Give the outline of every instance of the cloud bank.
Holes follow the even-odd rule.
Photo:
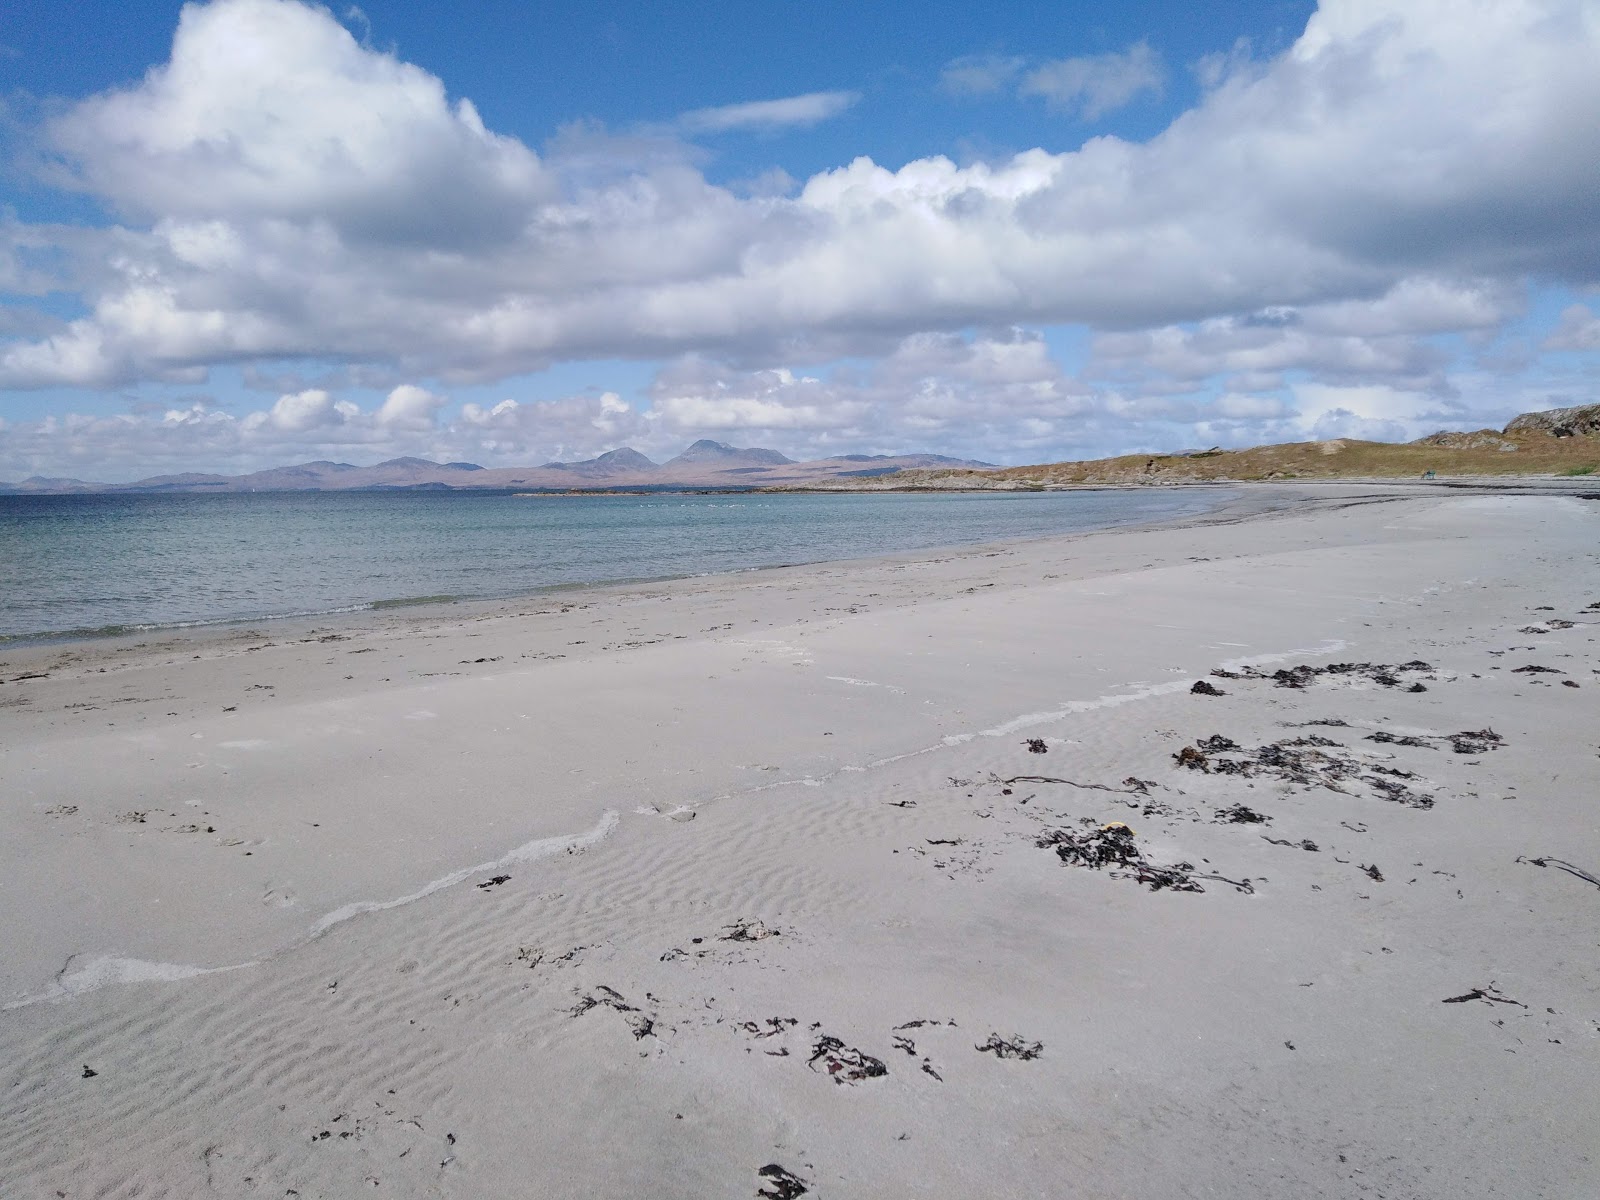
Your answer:
[[[375,416],[292,391],[254,428],[381,430],[426,439],[445,427],[435,393],[585,359],[665,360],[647,429],[747,430],[875,439],[895,420],[899,447],[967,421],[974,449],[1004,425],[1011,457],[1096,443],[1113,421],[1249,421],[1264,434],[1287,399],[1322,421],[1361,420],[1381,388],[1423,399],[1394,403],[1418,422],[1484,390],[1440,357],[1439,336],[1490,336],[1521,311],[1530,279],[1582,289],[1600,284],[1600,121],[1600,6],[1581,0],[1325,0],[1288,52],[1264,62],[1241,50],[1205,64],[1203,99],[1145,144],[1100,136],[1062,153],[1035,149],[987,163],[924,157],[893,168],[862,157],[791,187],[729,188],[708,180],[693,156],[617,139],[598,160],[536,150],[486,128],[473,106],[423,69],[359,42],[325,10],[289,0],[219,0],[184,7],[168,60],[131,86],[76,102],[40,131],[51,183],[80,192],[108,214],[103,225],[0,224],[0,284],[14,299],[0,326],[0,388],[199,384],[215,366],[332,363],[431,391],[392,393]],[[1162,86],[1160,54],[1143,42],[1121,53],[1032,66],[1015,59],[964,59],[946,69],[945,86],[975,92],[1015,87],[1089,119]],[[1040,353],[969,331],[1083,325],[1093,332],[1083,377],[979,378],[969,363],[918,375],[905,364],[941,345],[988,346],[997,363]],[[821,92],[689,112],[679,130],[709,134],[803,126],[839,115],[856,94]],[[1595,316],[1580,304],[1548,335],[1547,350],[1594,350]],[[519,446],[532,406],[515,419],[448,418]],[[858,378],[809,369],[850,356],[877,361]],[[206,410],[192,420],[213,431],[255,419]],[[52,293],[74,299],[78,316],[30,303]],[[1210,378],[1222,392],[1180,400]],[[1346,389],[1350,406],[1306,387]]]

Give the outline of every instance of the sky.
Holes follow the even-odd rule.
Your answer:
[[[319,458],[365,463],[404,454],[501,466],[580,459],[626,444],[662,460],[701,436],[809,456],[932,451],[1008,464],[1330,437],[1409,439],[1443,428],[1498,426],[1519,412],[1600,400],[1600,0],[1393,0],[865,5],[839,2],[463,3],[127,2],[13,6],[0,16],[0,481],[39,475],[120,481],[180,471],[241,471]]]

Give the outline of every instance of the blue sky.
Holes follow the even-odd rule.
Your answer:
[[[122,480],[172,470],[239,470],[317,456],[364,462],[403,452],[503,465],[588,456],[624,443],[667,455],[699,435],[807,454],[933,450],[1007,462],[1328,436],[1414,437],[1437,428],[1499,424],[1518,410],[1594,401],[1600,356],[1599,11],[1592,0],[1329,0],[1325,3],[1072,5],[516,4],[309,6],[290,0],[214,0],[211,4],[35,5],[1,19],[0,480],[39,474]]]

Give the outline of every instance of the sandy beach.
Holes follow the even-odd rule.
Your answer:
[[[1600,645],[1600,502],[1567,496],[1288,486],[1253,488],[1219,514],[1159,527],[545,595],[524,601],[0,650],[0,1195],[8,1197],[1143,1197],[1591,1197],[1600,1193]]]

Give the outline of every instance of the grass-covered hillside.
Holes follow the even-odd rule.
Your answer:
[[[1134,454],[1105,459],[986,470],[911,470],[846,485],[858,488],[974,488],[1019,490],[1076,484],[1159,484],[1215,481],[1419,478],[1431,470],[1439,477],[1542,475],[1573,476],[1600,475],[1600,408],[1599,404],[1521,415],[1501,430],[1437,433],[1410,443],[1398,444],[1342,439],[1168,455]]]

